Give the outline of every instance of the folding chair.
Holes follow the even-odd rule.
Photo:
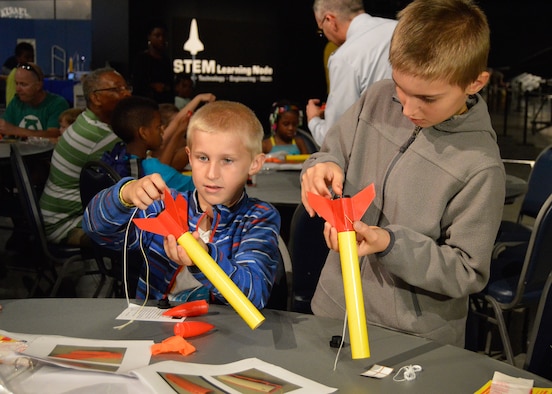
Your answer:
[[[524,369],[550,380],[552,380],[552,274],[550,274],[547,280],[537,309],[532,331],[529,337],[528,344],[528,349],[524,365]]]
[[[507,324],[507,317],[514,309],[529,308],[537,304],[545,287],[545,283],[552,269],[552,202],[552,196],[548,196],[537,216],[527,248],[523,244],[507,248],[491,263],[491,275],[488,285],[482,292],[471,295],[470,300],[473,314],[498,327],[505,355],[509,363],[514,364],[514,356]],[[491,331],[488,330],[486,350],[490,354]]]
[[[503,221],[500,226],[496,240],[493,255],[494,258],[507,246],[528,242],[531,234],[531,226],[524,223],[524,219],[529,218],[536,219],[540,209],[546,200],[552,193],[552,145],[550,145],[542,150],[535,161],[525,160],[517,160],[503,159],[504,164],[521,164],[531,166],[531,171],[528,179],[527,190],[522,202],[518,216],[517,221]]]
[[[94,296],[98,296],[106,283],[107,278],[111,279],[110,286],[106,293],[110,296],[121,297],[124,291],[123,284],[123,255],[121,250],[114,250],[95,244],[93,249],[95,259],[101,275],[100,281]],[[100,160],[93,160],[84,164],[81,170],[79,184],[81,200],[84,209],[96,194],[102,190],[113,185],[122,178],[111,166]],[[129,294],[134,297],[138,274],[133,272],[130,276]]]
[[[291,309],[292,311],[312,314],[310,303],[315,291],[321,271],[329,251],[323,236],[324,220],[317,216],[313,218],[310,217],[301,203],[297,207],[293,215],[291,223],[289,247],[293,269],[293,275]]]
[[[84,257],[80,247],[71,246],[56,244],[48,241],[44,229],[44,223],[41,211],[38,202],[37,194],[31,183],[27,166],[16,144],[11,144],[10,158],[14,180],[16,185],[19,197],[29,228],[31,235],[30,245],[39,245],[36,256],[33,258],[36,275],[35,280],[29,293],[30,297],[34,296],[42,280],[45,279],[52,285],[50,295],[55,296],[67,271],[78,262],[85,264],[87,259]],[[58,276],[57,270],[57,266],[61,266],[61,271]],[[83,274],[87,272],[82,270]]]

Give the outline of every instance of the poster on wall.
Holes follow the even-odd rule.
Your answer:
[[[268,116],[271,103],[276,100],[275,93],[275,84],[278,78],[278,68],[275,47],[275,32],[272,26],[251,21],[216,20],[201,18],[174,18],[171,39],[173,59],[173,70],[175,74],[182,73],[189,74],[194,82],[196,92],[210,92],[215,94],[218,99],[222,99],[242,102],[252,108],[263,122],[264,115]]]

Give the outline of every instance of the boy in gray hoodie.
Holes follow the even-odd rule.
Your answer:
[[[478,93],[488,81],[487,63],[490,31],[484,13],[469,0],[415,0],[398,14],[399,21],[393,35],[389,56],[393,71],[393,80],[384,80],[370,87],[329,132],[320,152],[315,154],[305,163],[302,175],[302,202],[312,217],[315,213],[307,199],[307,191],[326,197],[347,195],[353,196],[373,182],[376,189],[376,197],[362,219],[354,223],[358,244],[364,300],[368,323],[406,332],[445,343],[463,346],[469,294],[482,290],[488,281],[492,247],[502,215],[505,190],[505,173],[486,104]],[[316,315],[344,318],[345,302],[336,229],[326,222],[324,235],[331,250],[321,274],[311,307]]]

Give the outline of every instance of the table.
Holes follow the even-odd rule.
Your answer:
[[[266,320],[257,330],[251,330],[230,307],[211,305],[208,315],[188,319],[208,322],[216,326],[216,332],[189,340],[198,350],[190,356],[166,355],[152,357],[151,363],[167,360],[212,364],[222,364],[252,357],[277,365],[295,373],[329,386],[338,388],[341,393],[385,393],[422,392],[473,393],[493,377],[494,370],[513,376],[535,379],[535,387],[552,387],[552,382],[489,357],[450,345],[441,345],[426,339],[405,334],[374,326],[368,328],[371,351],[370,359],[351,360],[350,347],[343,347],[335,372],[333,366],[337,350],[328,346],[332,336],[341,334],[343,321],[318,317],[312,315],[273,310],[262,310]],[[125,340],[149,339],[159,342],[172,335],[173,323],[165,323],[137,321],[120,331],[112,328],[121,322],[113,319],[126,307],[125,299],[46,299],[2,300],[3,310],[0,314],[0,329],[12,332],[58,335],[97,339]],[[413,382],[394,382],[391,376],[383,379],[366,378],[358,375],[375,363],[392,367],[397,371],[400,367],[411,364],[421,365],[423,369]]]
[[[246,190],[249,196],[274,204],[286,204],[295,206],[301,203],[301,195],[300,170],[271,170],[267,171],[263,170],[254,177],[255,185],[247,185]]]
[[[9,159],[10,155],[10,146],[15,143],[19,148],[22,155],[27,156],[37,155],[53,151],[55,145],[47,141],[38,143],[24,142],[16,142],[10,141],[0,140],[0,159]]]
[[[512,204],[515,200],[517,198],[526,193],[527,189],[527,182],[523,179],[512,175],[506,174],[506,185],[505,204]]]
[[[272,169],[268,171],[264,170],[254,177],[255,185],[247,185],[246,190],[248,195],[273,204],[280,214],[281,218],[281,229],[280,233],[284,241],[288,243],[291,230],[291,222],[296,208],[301,202],[300,170],[276,170]]]
[[[300,172],[295,170],[285,171],[272,171],[259,173],[256,177],[256,186],[248,185],[246,188],[248,195],[275,204],[287,204],[296,206],[301,203],[301,195]],[[525,180],[515,176],[506,174],[506,187],[505,204],[511,204],[518,197],[525,193],[527,189],[527,183]]]

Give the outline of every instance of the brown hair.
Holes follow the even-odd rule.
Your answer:
[[[415,0],[398,13],[399,21],[392,38],[389,59],[393,70],[428,80],[442,80],[464,88],[477,79],[481,72],[486,71],[490,42],[490,32],[486,17],[482,10],[470,0]]]

